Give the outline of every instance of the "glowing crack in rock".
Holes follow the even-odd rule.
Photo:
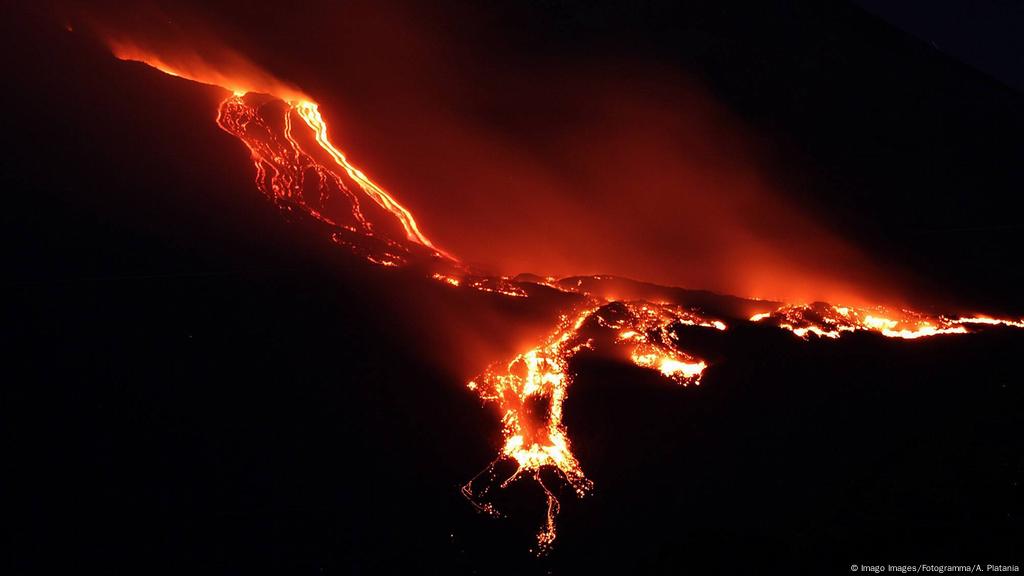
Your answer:
[[[725,332],[727,324],[698,310],[669,303],[602,297],[588,291],[584,279],[560,281],[552,276],[523,281],[473,271],[436,246],[421,230],[411,211],[359,169],[329,139],[328,126],[316,103],[302,92],[259,71],[238,78],[194,59],[182,65],[129,44],[110,42],[118,58],[143,62],[168,74],[224,88],[231,93],[219,106],[216,123],[246,144],[255,167],[255,186],[285,213],[307,217],[323,226],[330,238],[371,263],[388,268],[426,260],[432,264],[428,277],[453,289],[481,291],[512,298],[529,298],[530,286],[577,295],[577,305],[562,315],[555,328],[537,344],[506,361],[493,363],[466,385],[485,402],[498,406],[503,440],[495,460],[462,488],[462,492],[481,512],[500,515],[490,497],[497,491],[524,479],[536,482],[546,496],[546,513],[537,536],[538,552],[548,550],[557,537],[556,520],[561,505],[541,472],[549,470],[581,497],[594,489],[571,447],[569,434],[562,417],[572,378],[570,362],[580,352],[602,347],[623,361],[654,372],[679,385],[699,384],[709,364],[679,347],[676,334],[683,326]],[[751,316],[749,322],[773,325],[806,339],[813,335],[833,339],[859,330],[895,338],[912,339],[947,334],[963,334],[979,328],[999,326],[1024,329],[1024,320],[995,319],[987,316],[959,317],[931,316],[907,310],[862,309],[819,303],[786,305]],[[510,464],[514,470],[504,478],[499,477],[498,464]],[[593,276],[586,281],[603,281],[610,277]]]

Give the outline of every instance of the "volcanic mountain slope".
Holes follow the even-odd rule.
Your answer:
[[[171,83],[129,70],[137,100],[173,106],[166,118],[149,118],[176,156],[155,160],[152,125],[124,126],[122,101],[46,98],[24,104],[36,114],[11,119],[39,138],[14,149],[22,169],[9,180],[26,221],[45,223],[50,250],[32,264],[66,266],[59,279],[11,285],[11,372],[31,375],[7,392],[20,410],[13,418],[16,495],[15,565],[46,573],[59,556],[86,565],[130,571],[159,559],[167,571],[397,571],[413,565],[464,573],[599,572],[610,569],[755,572],[770,564],[826,573],[868,557],[975,561],[979,555],[1013,558],[1021,540],[1021,333],[984,325],[973,337],[937,337],[908,342],[869,330],[842,330],[838,340],[769,326],[795,319],[785,305],[665,288],[614,278],[501,278],[463,269],[424,249],[404,267],[366,266],[367,259],[317,252],[335,230],[301,213],[281,227],[246,185],[235,185],[245,170],[212,131],[197,128],[209,115],[202,97],[164,101]],[[538,343],[550,343],[559,317],[593,297],[601,304],[571,339],[594,340],[564,363],[573,382],[561,417],[576,461],[596,488],[581,501],[552,465],[537,472],[562,507],[557,543],[541,562],[524,553],[551,503],[537,482],[516,482],[485,496],[507,518],[493,522],[464,502],[458,488],[507,445],[499,410],[481,409],[476,395],[452,385],[451,374],[416,353],[420,348],[449,357],[458,351],[452,327],[403,314],[409,309],[437,307],[439,316],[480,322],[484,310],[498,310],[508,322],[488,325],[481,332],[499,340],[528,324]],[[683,388],[627,356],[635,346],[612,324],[640,316],[628,302],[661,312],[649,331],[670,352],[705,361],[702,385]],[[44,111],[110,137],[83,151],[77,132],[41,130]],[[463,380],[474,382],[489,358],[501,367],[531,348],[509,338],[502,353],[478,356]],[[196,156],[196,132],[210,137],[202,150],[220,160],[215,170],[173,171],[180,158]],[[518,459],[503,456],[496,465],[497,483],[517,472]],[[142,163],[124,163],[126,141],[147,152]],[[113,255],[124,257],[115,274],[90,272]],[[840,321],[839,311],[822,303],[806,310]],[[486,279],[511,294],[468,286]],[[393,222],[392,240],[406,242],[403,230]],[[64,157],[63,171],[52,170],[51,155]],[[750,316],[780,311],[755,323]]]
[[[501,298],[529,299],[537,292],[551,291],[565,298],[554,327],[530,346],[505,359],[494,361],[467,385],[485,402],[496,404],[500,416],[502,442],[497,457],[461,489],[478,510],[497,517],[503,514],[492,502],[492,494],[528,478],[541,488],[547,506],[537,538],[537,553],[547,553],[557,536],[556,520],[562,505],[543,473],[549,471],[581,497],[594,488],[573,452],[570,432],[564,422],[564,406],[573,379],[569,364],[584,350],[656,371],[672,384],[698,385],[709,363],[682,345],[680,330],[691,328],[724,332],[738,322],[760,322],[787,330],[799,337],[839,338],[846,333],[864,331],[902,340],[961,333],[995,327],[1024,328],[1024,321],[980,316],[963,318],[879,307],[860,308],[828,303],[790,304],[716,296],[712,294],[647,285],[628,280],[602,276],[568,278],[506,277],[475,270],[433,244],[401,202],[352,164],[330,139],[328,126],[315,103],[291,92],[281,97],[235,92],[220,103],[216,124],[246,144],[255,168],[255,186],[285,213],[324,230],[332,241],[370,262],[387,268],[406,267],[456,289],[492,293]],[[209,83],[206,67],[179,69],[156,56],[115,45],[115,53],[121,58],[142,61],[169,74]]]

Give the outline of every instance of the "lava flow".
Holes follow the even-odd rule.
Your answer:
[[[1024,327],[1024,321],[977,317],[970,318],[934,316],[903,310],[854,308],[827,304],[773,304],[769,310],[763,301],[745,300],[750,309],[765,310],[753,316],[714,314],[695,304],[608,296],[592,287],[608,279],[599,277],[561,281],[551,278],[511,278],[476,272],[436,246],[422,231],[410,210],[351,163],[328,138],[328,126],[316,103],[301,92],[271,78],[252,83],[198,64],[185,69],[155,55],[117,45],[114,53],[120,58],[141,61],[172,75],[226,88],[231,94],[219,105],[217,124],[247,145],[256,169],[256,187],[286,213],[306,217],[324,226],[331,239],[372,263],[388,267],[425,262],[430,277],[455,289],[483,291],[510,298],[527,298],[533,289],[552,290],[573,296],[574,305],[562,315],[557,325],[544,339],[507,360],[493,363],[467,384],[483,401],[497,406],[504,438],[496,459],[461,489],[463,493],[481,512],[500,515],[490,498],[494,491],[522,480],[533,480],[545,494],[547,511],[536,538],[541,552],[549,548],[556,538],[556,518],[560,506],[549,480],[542,479],[542,471],[550,471],[581,497],[594,488],[573,451],[562,413],[573,379],[569,361],[581,351],[598,351],[660,374],[668,381],[681,385],[699,384],[709,363],[680,348],[676,334],[685,325],[716,331],[728,330],[725,321],[769,323],[806,339],[812,336],[831,338],[858,331],[909,339],[946,334],[960,334],[990,326]],[[512,467],[508,475],[499,472],[504,465]]]
[[[1024,328],[1024,322],[984,317],[962,317],[930,316],[909,310],[891,310],[881,307],[870,309],[831,305],[826,303],[785,305],[773,311],[756,314],[749,319],[753,322],[766,321],[784,329],[789,330],[799,337],[806,338],[810,335],[838,339],[842,334],[860,330],[876,332],[886,337],[912,339],[943,334],[966,334],[970,325],[985,325]]]
[[[216,120],[220,127],[243,141],[249,149],[256,169],[256,187],[286,211],[298,211],[332,228],[332,239],[376,263],[391,266],[407,263],[409,257],[421,247],[438,258],[452,258],[437,248],[420,230],[412,214],[394,198],[348,161],[343,153],[330,142],[326,124],[315,103],[310,101],[286,102],[274,99],[260,102],[260,97],[234,94],[221,103]],[[359,197],[354,191],[359,191],[400,223],[405,236],[404,240],[376,232],[372,219],[367,217]],[[305,150],[293,130],[294,118],[301,119],[312,132],[320,149],[332,159],[336,167],[326,166]]]
[[[589,296],[579,309],[562,317],[557,328],[538,346],[516,356],[508,362],[495,363],[467,385],[486,401],[493,402],[500,406],[505,442],[497,459],[479,475],[463,487],[463,494],[482,511],[495,515],[499,513],[486,499],[496,480],[496,466],[503,460],[515,461],[515,472],[497,484],[502,489],[523,476],[534,479],[548,498],[545,523],[537,536],[541,552],[556,538],[555,519],[559,509],[559,502],[541,477],[541,470],[546,467],[555,470],[582,497],[592,488],[571,450],[567,431],[562,421],[563,406],[571,380],[569,362],[580,350],[593,349],[602,332],[618,347],[625,348],[623,356],[638,366],[657,370],[666,377],[681,385],[698,384],[707,363],[677,348],[670,328],[676,325],[697,325],[725,330],[722,321],[706,319],[696,313],[676,306],[641,302],[603,302]],[[537,399],[546,405],[543,417],[536,418],[527,404]],[[482,487],[475,485],[482,475],[488,480]]]

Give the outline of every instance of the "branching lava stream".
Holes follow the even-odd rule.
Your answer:
[[[680,348],[673,333],[680,325],[720,331],[729,329],[723,320],[710,316],[697,307],[663,302],[607,298],[586,290],[584,283],[544,279],[518,279],[482,273],[465,265],[430,241],[408,208],[351,163],[329,138],[328,126],[316,103],[295,92],[267,95],[250,93],[244,80],[228,83],[222,71],[178,70],[156,55],[117,47],[118,58],[141,61],[170,74],[226,88],[231,94],[219,105],[217,124],[248,146],[255,169],[255,186],[284,212],[313,220],[325,226],[332,240],[373,264],[392,267],[416,263],[427,268],[431,278],[454,289],[484,291],[510,298],[525,298],[535,288],[575,294],[577,304],[563,313],[558,323],[544,339],[510,359],[493,362],[467,386],[498,411],[504,440],[494,460],[462,488],[462,492],[481,512],[500,515],[489,495],[518,481],[536,481],[546,496],[546,514],[537,533],[538,553],[547,550],[555,540],[559,503],[552,488],[541,477],[542,470],[551,471],[582,497],[594,488],[573,452],[568,429],[563,422],[563,409],[573,378],[568,363],[578,352],[602,346],[622,360],[661,374],[670,383],[684,386],[699,384],[709,363]],[[1024,328],[1024,320],[933,316],[907,310],[861,309],[829,304],[785,304],[764,309],[765,303],[750,301],[764,310],[745,321],[771,324],[803,338],[819,337],[832,339],[860,330],[883,336],[908,339],[969,332],[994,326]],[[514,472],[502,478],[496,470],[499,463],[512,464]],[[542,414],[530,409],[540,403]]]

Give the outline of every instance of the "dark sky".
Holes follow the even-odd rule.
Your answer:
[[[986,73],[1019,91],[1024,91],[1024,3],[1012,0],[946,0],[942,1],[914,0],[895,2],[883,0],[854,0],[858,4],[892,24],[926,41],[936,49]]]

